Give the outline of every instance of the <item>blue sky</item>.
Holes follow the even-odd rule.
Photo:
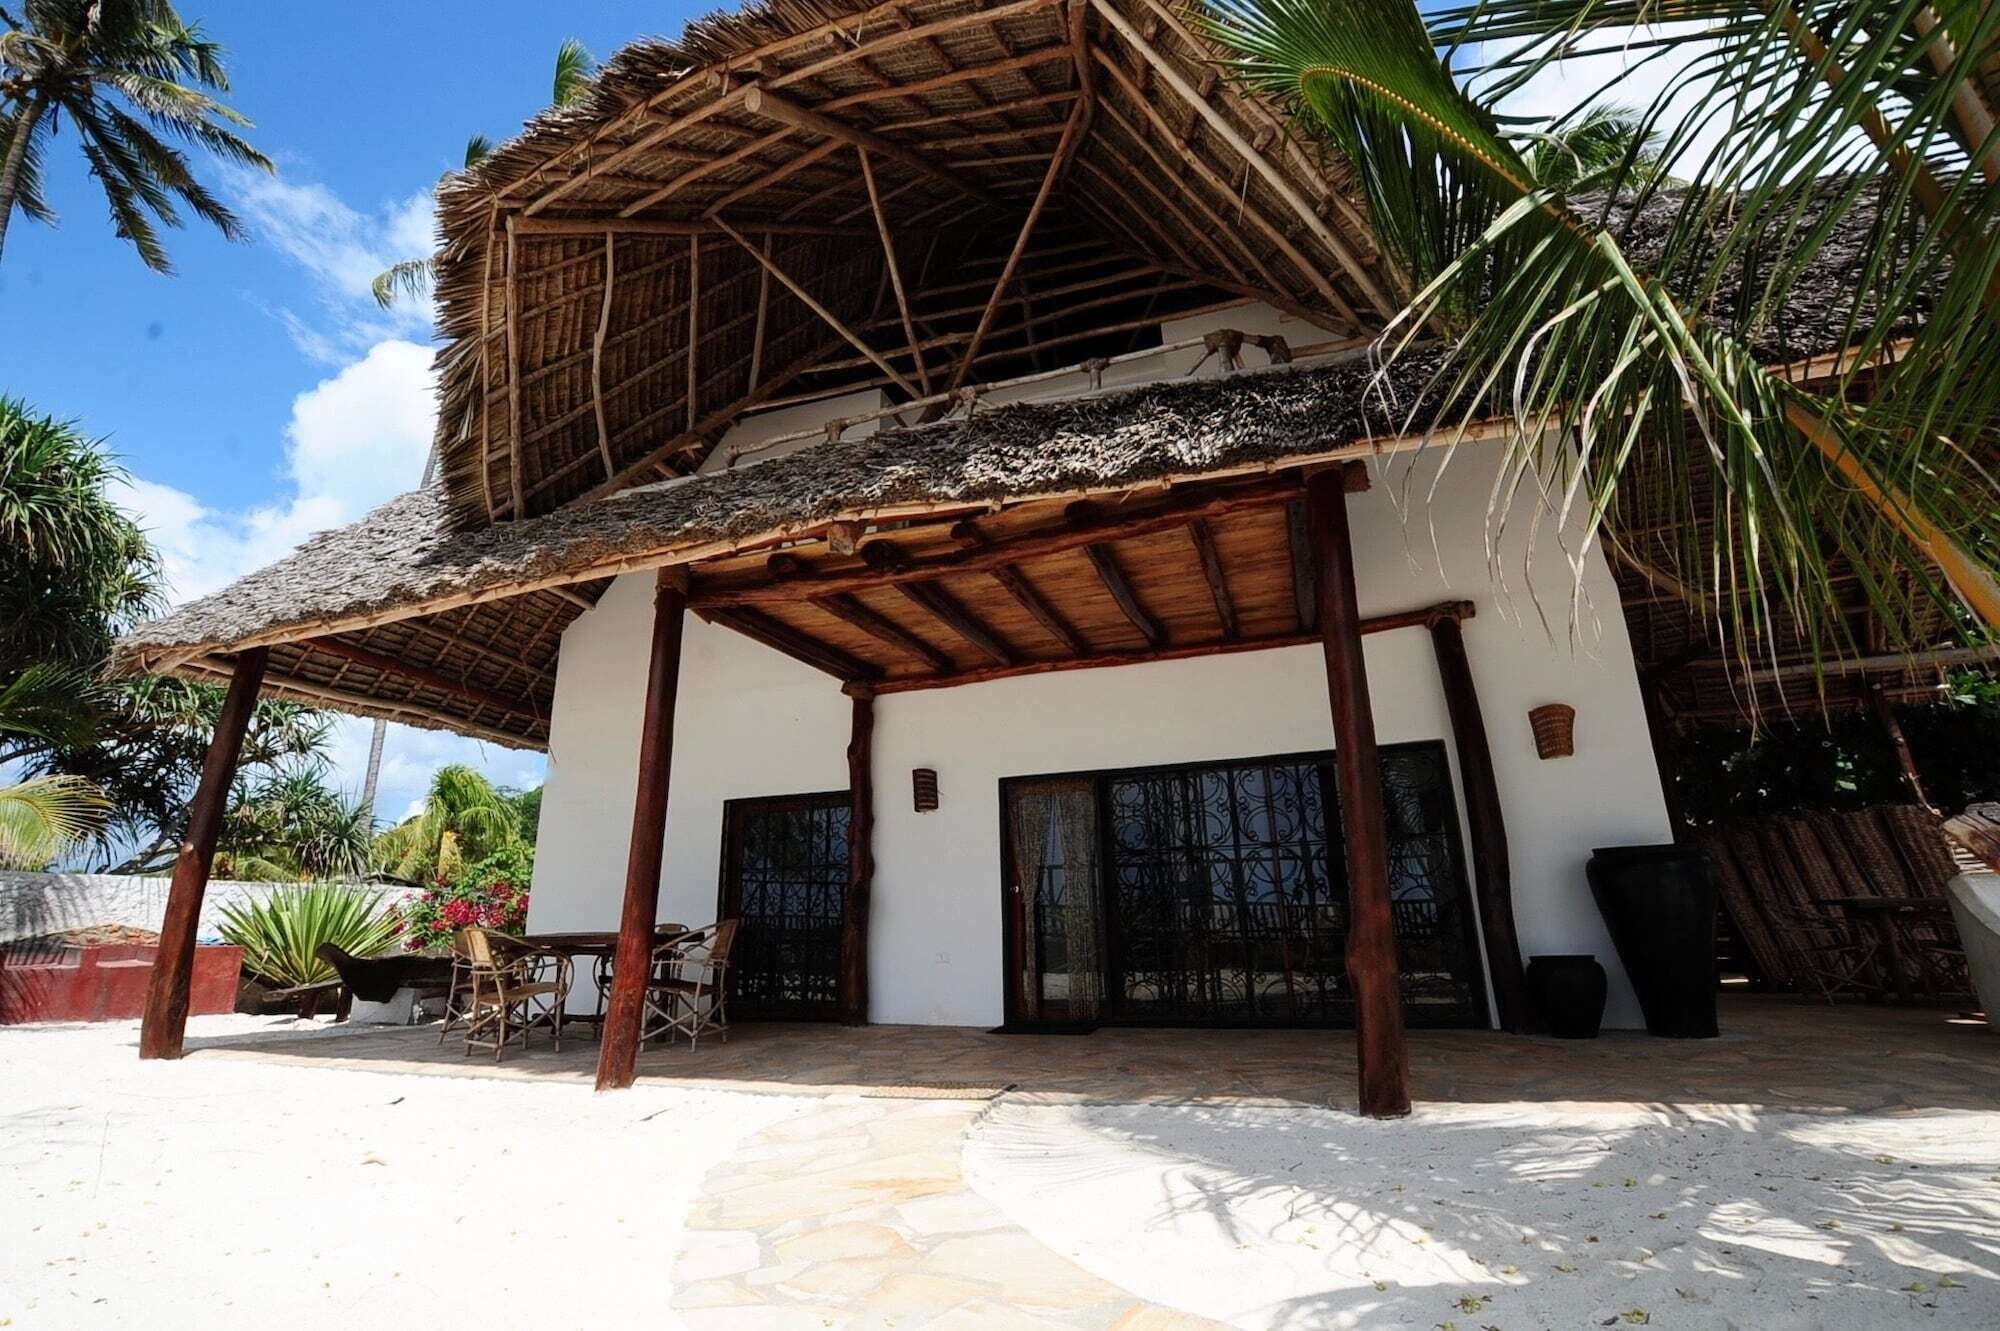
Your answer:
[[[257,123],[249,137],[279,165],[271,178],[211,168],[206,178],[252,226],[251,241],[233,245],[203,225],[166,233],[176,275],[153,275],[113,233],[68,133],[53,141],[47,190],[61,222],[52,230],[16,216],[0,264],[0,388],[107,438],[134,478],[124,497],[164,549],[177,598],[196,596],[278,556],[312,531],[347,521],[419,480],[430,433],[429,310],[377,311],[365,283],[390,261],[429,249],[428,191],[475,131],[504,139],[548,100],[554,50],[573,35],[602,57],[641,34],[672,34],[709,4],[496,0],[419,3],[361,0],[309,7],[266,0],[185,0],[180,11],[227,47],[234,105]],[[395,819],[412,807],[439,762],[469,759],[511,785],[540,781],[541,758],[445,736],[392,727],[378,814]],[[342,784],[358,789],[368,726],[348,721],[340,730],[335,754]]]

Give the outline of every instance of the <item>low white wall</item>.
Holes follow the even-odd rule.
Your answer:
[[[171,877],[78,873],[48,873],[0,870],[0,943],[95,926],[120,925],[158,932],[163,925]],[[261,901],[286,885],[274,883],[213,880],[206,886],[196,937],[203,942],[219,942],[223,908]]]
[[[1105,669],[1054,673],[879,699],[876,730],[877,864],[871,938],[872,1021],[994,1025],[1002,1019],[1002,913],[998,783],[1002,777],[1332,748],[1333,741],[1320,652],[1306,647]],[[1588,560],[1583,624],[1569,636],[1569,578],[1548,532],[1536,557],[1553,640],[1524,593],[1505,598],[1487,577],[1484,508],[1497,448],[1463,449],[1428,508],[1445,549],[1442,573],[1423,520],[1406,526],[1392,501],[1397,477],[1350,501],[1363,614],[1405,610],[1457,595],[1480,605],[1464,632],[1490,735],[1511,850],[1516,915],[1524,952],[1594,952],[1613,973],[1608,1025],[1638,1026],[1639,1014],[1587,889],[1582,865],[1595,845],[1665,841],[1670,833],[1615,586],[1600,554]],[[844,788],[849,705],[827,677],[747,640],[689,617],[681,675],[660,916],[695,923],[716,915],[723,800]],[[651,576],[629,575],[566,632],[560,664],[531,916],[534,930],[615,927],[629,836],[651,608]],[[1421,628],[1369,636],[1365,652],[1380,741],[1451,739],[1433,652]],[[1544,762],[1535,754],[1527,710],[1553,700],[1578,708],[1576,756]],[[908,772],[920,765],[938,770],[943,806],[931,815],[911,811]],[[1414,494],[1425,494],[1435,459],[1419,463]],[[1520,550],[1506,556],[1518,584]]]

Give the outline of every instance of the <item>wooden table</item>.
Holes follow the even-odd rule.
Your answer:
[[[620,935],[617,930],[600,931],[554,932],[520,936],[520,940],[540,953],[568,958],[589,957],[593,959],[593,979],[598,999],[593,1011],[587,1014],[565,1014],[565,1021],[589,1021],[600,1036],[608,998],[614,960]],[[655,924],[652,940],[654,946],[689,931],[685,925],[670,922]]]
[[[1883,957],[1888,974],[1884,989],[1893,992],[1901,1002],[1915,1002],[1919,996],[1914,985],[1906,952],[1905,928],[1911,924],[1949,918],[1949,903],[1944,899],[1901,896],[1854,896],[1825,899],[1821,904],[1837,909],[1859,929],[1871,935],[1878,945],[1877,955]]]

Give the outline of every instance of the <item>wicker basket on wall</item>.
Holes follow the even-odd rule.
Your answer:
[[[1539,757],[1543,760],[1574,755],[1575,707],[1562,703],[1550,703],[1531,709],[1529,716]]]

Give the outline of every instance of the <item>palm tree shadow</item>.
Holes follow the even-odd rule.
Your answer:
[[[1550,1107],[1516,1106],[1446,1106],[1397,1125],[1373,1124],[1331,1111],[1218,1106],[1009,1107],[982,1124],[971,1148],[977,1178],[1016,1177],[999,1200],[1018,1221],[1067,1249],[1099,1252],[1107,1278],[1165,1280],[1133,1292],[1252,1327],[1585,1325],[1642,1313],[1654,1325],[1892,1325],[1934,1306],[1973,1325],[2000,1321],[2000,1191],[1987,1182],[2000,1163],[1992,1116],[1930,1115],[1899,1120],[1733,1107]],[[1159,1275],[1161,1252],[1185,1269]]]

